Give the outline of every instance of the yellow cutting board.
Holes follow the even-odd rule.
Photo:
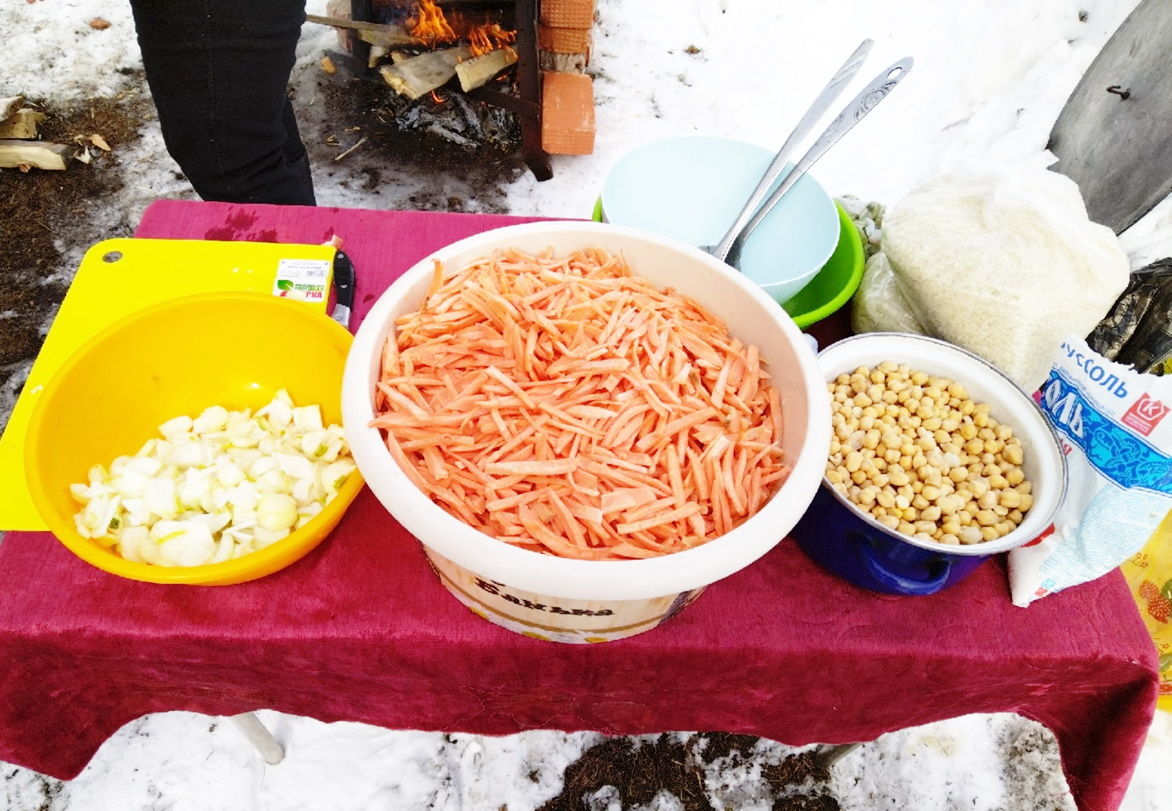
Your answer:
[[[101,329],[146,306],[181,296],[218,291],[256,291],[300,299],[324,313],[329,296],[335,247],[315,245],[123,238],[103,241],[88,249],[53,322],[0,440],[0,530],[46,530],[28,491],[24,471],[24,446],[28,422],[41,390],[65,360]]]

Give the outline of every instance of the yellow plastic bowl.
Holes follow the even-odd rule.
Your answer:
[[[26,474],[35,505],[52,533],[77,556],[104,571],[135,580],[158,583],[222,585],[244,582],[272,573],[300,559],[329,535],[364,483],[356,470],[320,514],[285,538],[252,554],[220,563],[190,567],[167,567],[129,561],[76,532],[73,516],[80,508],[68,490],[72,483],[86,481],[89,468],[138,451],[164,421],[179,415],[195,416],[210,405],[231,409],[258,408],[269,402],[277,390],[285,388],[298,405],[319,404],[326,423],[341,423],[341,376],[353,336],[340,325],[302,304],[259,293],[214,293],[181,298],[146,308],[106,328],[68,359],[45,386],[30,417],[25,449]]]

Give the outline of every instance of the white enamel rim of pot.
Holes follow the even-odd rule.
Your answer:
[[[1034,503],[1019,526],[1005,536],[991,541],[968,545],[949,545],[910,537],[882,525],[824,480],[824,484],[841,504],[878,531],[918,547],[951,555],[982,556],[995,554],[1028,543],[1049,527],[1065,496],[1067,485],[1067,465],[1058,437],[1047,419],[1030,396],[996,367],[969,351],[939,339],[909,333],[869,333],[843,339],[823,349],[818,358],[828,382],[861,366],[872,367],[884,361],[907,364],[912,370],[945,377],[963,385],[972,401],[989,403],[991,417],[1011,427],[1022,443],[1024,455],[1023,470],[1032,487]]]
[[[367,484],[386,509],[410,533],[435,552],[482,577],[538,594],[581,600],[641,600],[691,590],[717,581],[754,562],[785,538],[812,501],[823,477],[830,440],[829,398],[816,355],[790,317],[765,292],[730,267],[694,247],[641,230],[595,222],[553,221],[509,226],[468,237],[432,253],[405,272],[377,299],[356,334],[343,375],[343,422],[352,453]],[[579,561],[515,548],[479,532],[437,506],[411,483],[388,452],[378,429],[370,427],[381,351],[395,317],[417,309],[431,281],[435,260],[458,267],[505,247],[537,253],[550,247],[558,255],[596,246],[625,255],[634,273],[690,296],[727,322],[733,336],[757,345],[782,395],[786,431],[782,444],[792,473],[772,499],[754,516],[734,530],[695,549],[650,559],[622,561]]]

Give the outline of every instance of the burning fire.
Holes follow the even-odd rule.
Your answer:
[[[434,0],[419,0],[415,12],[409,23],[409,33],[414,37],[424,42],[431,48],[456,41],[460,36],[446,18],[443,11]],[[516,39],[516,32],[507,30],[496,23],[485,23],[470,27],[464,36],[474,57],[494,50],[510,46]]]
[[[439,43],[450,42],[457,38],[454,31],[447,21],[441,8],[432,0],[419,0],[415,17],[411,21],[409,33],[414,37],[428,43],[432,47]]]
[[[499,24],[491,23],[478,26],[472,29],[467,36],[470,49],[475,57],[497,49],[510,46],[516,40],[516,32],[503,29]]]

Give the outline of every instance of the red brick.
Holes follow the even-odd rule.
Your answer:
[[[543,24],[557,28],[584,29],[589,29],[593,26],[594,10],[594,0],[542,0],[538,19]]]
[[[538,49],[555,53],[584,54],[589,53],[591,36],[589,29],[568,28],[560,28],[539,23],[537,30]]]
[[[542,148],[550,154],[590,154],[594,150],[595,123],[592,80],[588,75],[574,73],[542,72]]]

